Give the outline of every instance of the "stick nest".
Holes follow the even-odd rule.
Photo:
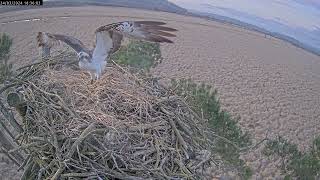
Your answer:
[[[24,164],[24,177],[35,179],[80,179],[84,178],[99,179],[205,179],[208,168],[214,164],[212,151],[213,143],[208,138],[208,129],[205,121],[198,116],[184,101],[170,90],[162,86],[154,79],[150,77],[130,73],[125,69],[115,65],[108,67],[101,79],[91,84],[89,75],[84,72],[77,70],[76,66],[67,66],[65,62],[76,58],[63,56],[22,68],[21,73],[17,76],[19,87],[25,103],[26,111],[23,115],[23,132],[19,139],[20,145],[19,150],[24,150],[29,155]]]

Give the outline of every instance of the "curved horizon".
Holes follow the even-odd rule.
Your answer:
[[[267,30],[274,33],[279,33],[293,38],[308,46],[315,48],[320,52],[320,1],[312,0],[306,0],[302,1],[294,0],[263,0],[259,1],[243,0],[236,1],[230,0],[200,0],[196,2],[192,0],[168,0],[190,11],[220,15],[241,21],[245,23],[251,24]]]

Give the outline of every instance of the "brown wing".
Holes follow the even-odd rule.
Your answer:
[[[81,52],[85,52],[89,54],[90,54],[90,52],[81,41],[76,38],[69,36],[57,34],[52,34],[43,32],[39,32],[37,36],[37,39],[38,47],[42,49],[42,54],[45,56],[49,56],[50,54],[50,49],[54,46],[60,43],[60,41],[64,42],[65,43],[75,50],[77,53]]]
[[[110,53],[114,53],[119,50],[120,46],[121,48],[121,44],[123,37],[123,35],[117,32],[113,31],[109,32],[112,39],[112,42],[113,46],[110,52]]]
[[[107,25],[99,27],[95,32],[96,38],[95,52],[103,54],[108,54],[113,53],[118,50],[121,45],[121,41],[123,38],[123,36],[136,39],[154,42],[164,43],[162,42],[170,43],[174,42],[166,37],[177,37],[171,32],[178,31],[176,29],[164,26],[166,23],[162,22],[152,21],[123,21],[125,22],[120,22]],[[110,38],[112,42],[102,42],[105,41],[110,41]],[[102,50],[103,47],[106,50]]]

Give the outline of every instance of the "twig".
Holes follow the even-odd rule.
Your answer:
[[[92,133],[93,130],[95,126],[95,123],[91,123],[81,134],[78,138],[73,144],[68,152],[66,156],[66,159],[70,159],[72,155],[73,155],[76,150],[76,149],[85,139],[90,133]]]
[[[13,115],[11,111],[7,110],[7,109],[1,101],[0,102],[0,108],[2,113],[6,119],[12,126],[12,128],[13,126],[18,133],[24,132],[23,131],[23,130],[21,126],[19,125],[21,124],[18,124]]]
[[[170,124],[177,136],[178,140],[184,149],[187,150],[187,148],[188,148],[186,143],[180,133],[175,124],[171,118],[168,119]],[[173,114],[169,112],[162,107],[159,108],[165,113],[172,116]]]

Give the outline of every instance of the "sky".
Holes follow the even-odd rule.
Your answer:
[[[218,15],[236,19],[243,22],[254,25],[270,32],[284,35],[293,38],[303,44],[304,47],[320,55],[320,0],[168,0],[192,12],[200,13],[206,13]]]
[[[208,12],[213,11],[213,12],[219,10],[218,14],[222,15],[226,9],[230,9],[246,13],[250,15],[256,16],[271,20],[293,27],[304,28],[308,30],[315,30],[320,29],[320,0],[168,0],[184,8],[189,9]],[[215,10],[209,8],[205,6],[207,4],[217,7]]]

